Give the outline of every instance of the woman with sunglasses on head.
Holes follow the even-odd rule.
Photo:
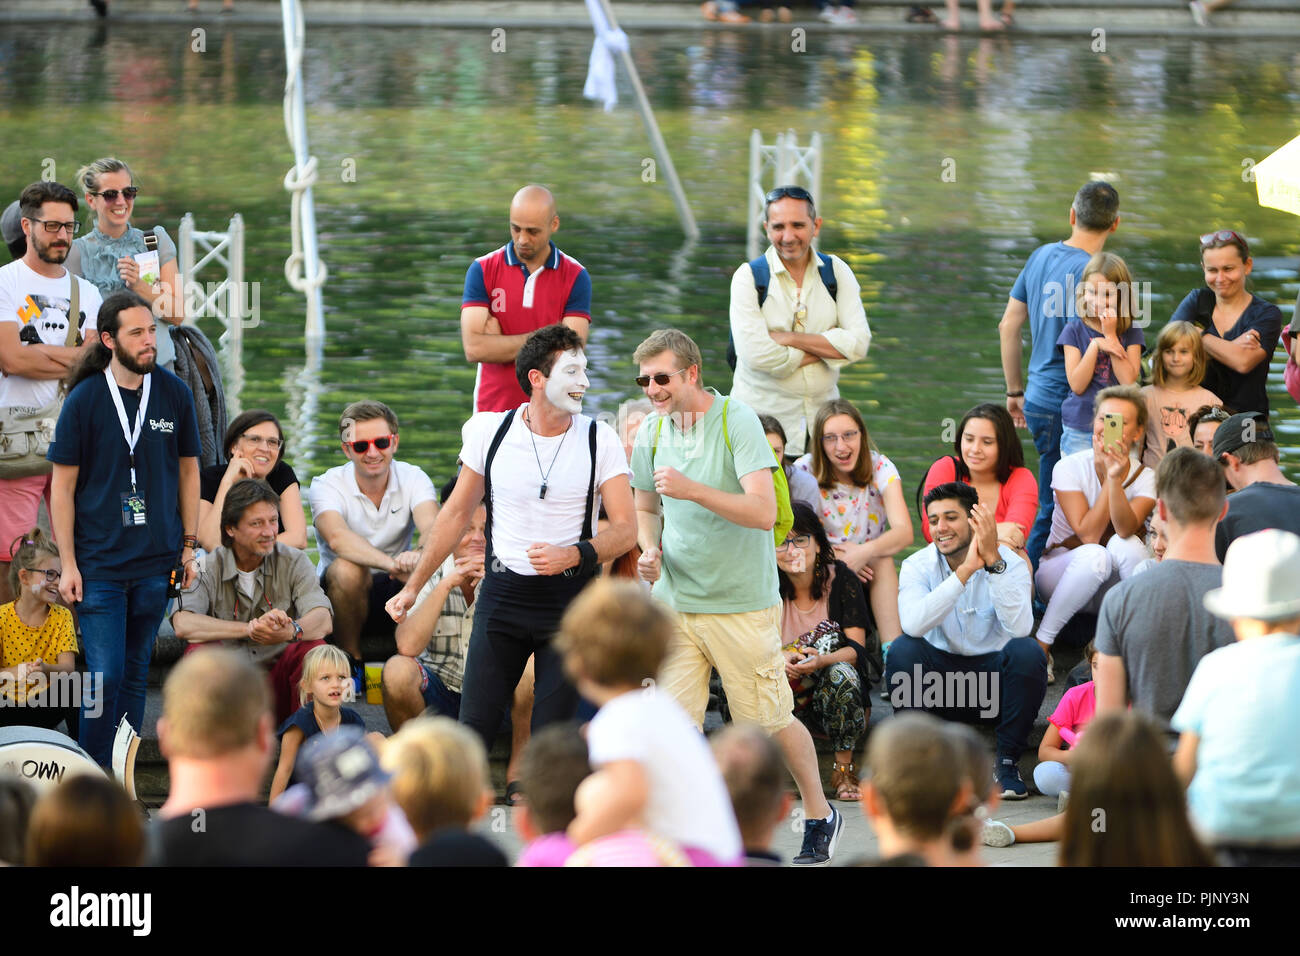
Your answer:
[[[293,470],[282,458],[285,445],[283,433],[277,418],[269,411],[257,409],[243,412],[231,422],[224,436],[223,448],[228,464],[209,466],[200,472],[200,492],[198,536],[199,546],[210,552],[222,543],[220,521],[227,491],[242,479],[264,480],[280,497],[280,532],[276,540],[290,547],[305,549],[307,545],[306,527],[299,482]]]
[[[1234,230],[1219,230],[1200,236],[1201,262],[1207,287],[1191,291],[1174,312],[1171,321],[1189,321],[1201,329],[1203,346],[1207,356],[1207,368],[1201,386],[1220,398],[1225,406],[1236,410],[1269,413],[1266,385],[1269,362],[1281,333],[1282,317],[1278,307],[1252,294],[1245,285],[1253,265],[1246,240]]]
[[[862,581],[871,581],[870,602],[882,644],[887,644],[902,633],[897,601],[898,578],[893,556],[913,542],[913,529],[899,474],[892,462],[872,448],[866,425],[855,405],[844,399],[835,399],[821,406],[814,421],[811,452],[797,460],[794,467],[811,474],[819,486],[819,516],[837,555]]]
[[[782,602],[781,631],[787,674],[795,694],[795,715],[803,719],[810,715],[831,738],[834,760],[831,784],[837,800],[858,800],[860,796],[853,756],[866,732],[870,707],[869,684],[882,675],[881,650],[861,583],[849,567],[838,559],[815,510],[800,501],[793,504],[794,524],[784,543],[775,549]]]
[[[146,252],[146,233],[130,224],[138,189],[134,184],[132,172],[125,162],[114,158],[102,158],[78,170],[73,189],[82,191],[87,204],[96,216],[90,233],[74,240],[66,262],[69,271],[92,282],[103,295],[125,288],[137,293],[152,305],[155,316],[172,325],[181,325],[184,319],[184,295],[179,282],[176,246],[161,225],[155,226],[149,235],[156,236],[159,268],[157,276],[142,275],[142,265],[135,257]],[[158,324],[156,363],[171,370],[175,357],[175,350],[166,326]]]

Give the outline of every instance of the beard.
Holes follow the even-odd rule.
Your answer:
[[[70,251],[70,240],[68,245],[56,249],[51,247],[60,239],[55,239],[42,243],[37,237],[37,233],[34,229],[31,238],[31,244],[40,260],[47,263],[56,264],[64,263]]]
[[[114,348],[114,354],[119,364],[134,374],[148,374],[154,370],[156,363],[156,350],[147,359],[139,360],[132,356],[119,346]]]

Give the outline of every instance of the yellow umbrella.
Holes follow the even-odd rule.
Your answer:
[[[1258,163],[1254,169],[1259,204],[1265,206],[1300,215],[1300,135]]]

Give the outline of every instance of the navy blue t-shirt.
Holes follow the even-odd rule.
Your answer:
[[[1232,327],[1221,336],[1211,319],[1216,299],[1212,290],[1203,287],[1189,292],[1174,312],[1171,321],[1188,321],[1201,328],[1203,335],[1218,336],[1229,343],[1252,329],[1257,332],[1260,346],[1267,356],[1248,372],[1239,373],[1207,355],[1207,369],[1201,386],[1219,396],[1225,406],[1235,412],[1256,411],[1267,414],[1269,409],[1266,385],[1271,359],[1281,333],[1282,317],[1280,309],[1275,305],[1255,295]]]
[[[77,567],[84,579],[127,580],[169,573],[178,558],[184,533],[178,497],[180,457],[199,458],[201,451],[196,414],[191,391],[177,376],[158,367],[152,373],[150,399],[135,454],[137,491],[145,497],[146,523],[142,526],[123,525],[123,495],[131,493],[129,449],[104,375],[96,374],[77,385],[65,400],[47,457],[54,464],[77,466],[74,537]],[[133,426],[142,393],[138,390],[119,389],[128,424]]]
[[[289,729],[295,727],[302,732],[303,737],[290,781],[290,785],[302,782],[299,772],[298,761],[301,757],[301,745],[311,738],[322,732],[316,719],[313,704],[309,702],[303,705],[284,721],[277,731],[277,738],[281,739]],[[353,725],[365,729],[364,720],[358,712],[348,707],[340,707],[341,721],[339,727]]]

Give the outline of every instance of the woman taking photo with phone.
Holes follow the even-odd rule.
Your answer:
[[[72,274],[82,276],[96,286],[104,297],[125,287],[143,297],[152,307],[155,315],[171,325],[180,325],[184,319],[184,296],[179,281],[176,246],[161,225],[147,233],[130,224],[138,191],[130,169],[125,162],[114,158],[101,158],[77,171],[73,188],[83,192],[86,203],[96,216],[90,233],[74,240],[65,265]],[[158,323],[156,363],[172,370],[176,353],[167,326]],[[156,253],[156,266],[152,264],[153,256],[146,256],[147,251]]]
[[[1144,526],[1155,505],[1155,475],[1138,458],[1146,430],[1147,406],[1137,386],[1113,386],[1097,393],[1091,448],[1062,458],[1054,470],[1052,480],[1055,507],[1048,541],[1035,578],[1037,592],[1048,603],[1036,635],[1047,656],[1049,683],[1053,682],[1051,646],[1068,621],[1081,611],[1098,611],[1102,597],[1112,585],[1128,578],[1148,555],[1144,543]]]

